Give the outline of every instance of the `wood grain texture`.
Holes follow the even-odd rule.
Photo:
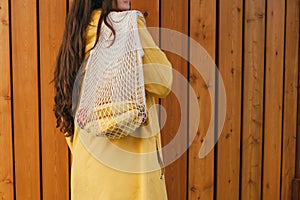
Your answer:
[[[137,0],[132,0],[131,3],[131,9],[137,10],[141,11],[145,18],[147,22],[147,26],[151,26],[158,27],[159,25],[159,0],[148,0],[147,3]]]
[[[187,191],[186,192],[187,180],[187,154],[183,153],[179,158],[180,151],[181,153],[182,149],[187,149],[187,118],[188,114],[187,107],[187,85],[182,83],[174,77],[173,82],[172,90],[177,90],[182,99],[181,101],[178,100],[173,92],[166,98],[162,100],[162,106],[167,110],[167,117],[165,125],[162,130],[162,140],[163,146],[167,145],[179,131],[185,136],[173,146],[172,152],[164,156],[165,158],[168,156],[177,160],[166,168],[166,182],[168,186],[168,198],[174,200],[179,200],[186,199]],[[163,0],[161,3],[161,24],[162,28],[168,29],[167,32],[163,32],[161,35],[161,48],[164,50],[168,49],[167,56],[172,64],[173,69],[177,71],[187,80],[188,72],[188,64],[186,60],[175,54],[170,52],[174,52],[173,49],[180,49],[180,54],[187,57],[188,47],[188,40],[183,38],[176,38],[176,34],[171,31],[177,31],[186,35],[188,34],[188,2],[180,0]],[[179,130],[181,124],[183,129]]]
[[[300,0],[290,0],[286,2],[286,16],[285,57],[285,77],[284,100],[284,105],[283,128],[283,141],[282,164],[282,174],[281,199],[291,199],[292,189],[292,181],[295,175],[295,159],[290,159],[296,156],[297,116],[297,98],[298,90],[297,92],[298,82],[298,68],[299,60],[298,56],[299,52],[299,12]]]
[[[220,1],[219,26],[219,32],[218,39],[219,43],[218,56],[218,67],[225,85],[227,101],[226,109],[227,107],[226,122],[223,128],[222,133],[218,142],[217,180],[217,199],[221,200],[226,199],[235,200],[239,200],[240,151],[241,119],[242,75],[243,71],[242,66],[242,59],[243,51],[242,53],[243,17],[243,2],[238,0],[230,0],[226,1]]]
[[[68,147],[63,134],[59,132],[59,129],[56,129],[56,120],[53,112],[54,100],[54,83],[49,84],[53,79],[54,70],[57,53],[59,49],[65,24],[66,12],[66,1],[56,0],[50,1],[43,1],[39,3],[40,11],[40,67],[41,65],[40,72],[41,96],[41,115],[42,145],[42,156],[43,188],[43,199],[50,199],[48,200],[57,199],[57,200],[64,199],[69,199],[69,170]]]
[[[212,113],[211,114],[211,109],[214,102],[210,102],[210,96],[207,85],[214,84],[215,80],[215,66],[193,66],[191,63],[189,76],[190,78],[190,83],[197,97],[200,111],[200,122],[197,133],[193,142],[189,149],[189,175],[188,199],[205,199],[209,200],[214,198],[214,149],[204,158],[200,159],[198,155],[204,138],[206,136]],[[192,0],[190,6],[190,25],[191,42],[196,42],[204,48],[212,59],[215,60],[216,40],[216,1],[207,0],[203,1],[197,0]],[[192,47],[195,45],[191,45],[190,51],[191,61],[198,58],[200,63],[202,58],[207,57]],[[206,78],[208,79],[206,83],[203,78],[203,74],[200,74],[195,67],[208,67]],[[190,123],[193,123],[194,119],[190,115]],[[190,137],[193,135],[191,127],[189,133]],[[190,110],[195,109],[190,102]]]
[[[284,58],[284,37],[285,7],[285,0],[275,0],[273,1],[268,1],[266,39],[266,59],[265,90],[264,129],[264,148],[263,171],[263,199],[280,200],[281,160],[282,136],[282,128],[283,106],[283,80]]]
[[[294,200],[296,200],[300,199],[300,180],[299,178],[295,178],[294,180],[293,178],[292,187],[292,196],[291,194],[292,198],[290,199]]]
[[[245,2],[244,35],[244,72],[243,100],[242,145],[241,181],[241,198],[247,200],[256,200],[261,198],[261,182],[262,166],[263,126],[264,76],[264,70],[265,28],[265,1],[257,0],[254,1],[250,0],[246,0]]]
[[[12,29],[12,50],[13,86],[13,92],[14,98],[13,102],[14,110],[14,139],[15,161],[16,199],[33,200],[40,199],[41,195],[40,178],[40,151],[39,146],[40,142],[39,123],[39,102],[38,98],[39,94],[38,87],[38,63],[37,40],[37,31],[36,0],[16,0],[11,1]]]
[[[149,1],[132,0],[131,8],[140,10],[145,16],[148,27],[165,27],[169,33],[156,31],[150,33],[166,53],[173,66],[190,84],[198,99],[200,114],[200,122],[196,135],[188,152],[180,156],[181,149],[187,149],[195,119],[191,114],[194,109],[191,103],[191,90],[187,90],[187,84],[175,78],[173,84],[173,91],[177,91],[176,96],[173,92],[161,102],[167,113],[167,120],[162,130],[162,142],[164,147],[173,140],[179,129],[179,125],[183,124],[182,132],[186,137],[176,143],[168,154],[163,156],[175,159],[166,169],[166,181],[169,200],[220,199],[265,200],[296,199],[300,197],[299,181],[300,173],[300,139],[296,140],[300,132],[299,61],[299,0],[247,0],[243,1],[235,0],[224,1],[208,0],[147,0]],[[0,199],[58,199],[70,199],[69,184],[71,159],[64,137],[55,127],[55,119],[52,111],[54,94],[52,80],[55,60],[63,32],[66,12],[74,0],[47,0],[43,1],[31,0],[0,0]],[[227,91],[227,116],[222,134],[218,144],[218,153],[213,149],[205,158],[199,159],[199,153],[212,115],[209,88],[215,81],[215,71],[208,72],[209,77],[207,83],[193,65],[180,56],[203,60],[204,57],[192,48],[191,42],[199,43],[218,64]],[[174,30],[183,33],[184,38],[178,38]],[[179,56],[171,50],[180,49]],[[189,33],[191,38],[187,39]]]
[[[13,160],[13,156],[12,125],[12,115],[11,111],[12,101],[11,89],[10,56],[10,41],[9,28],[10,24],[9,17],[9,8],[8,1],[0,0],[0,52],[0,117],[0,199],[14,199],[14,187]]]
[[[296,135],[297,133],[296,142],[296,156],[295,163],[296,161],[295,168],[295,176],[293,180],[292,194],[292,198],[297,200],[296,196],[299,197],[300,197],[300,191],[298,186],[300,181],[300,137],[298,137],[300,134],[300,108],[300,86],[299,88],[300,82],[300,70],[298,70],[298,89],[297,87],[298,92],[297,105],[297,130]],[[300,57],[300,50],[298,53],[298,61]],[[300,68],[300,62],[298,62],[298,69]],[[299,47],[300,49],[300,45],[299,43]]]

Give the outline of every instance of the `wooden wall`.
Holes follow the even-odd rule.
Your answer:
[[[198,98],[201,119],[197,134],[190,148],[166,169],[166,178],[169,200],[189,199],[226,200],[240,199],[245,200],[287,200],[292,198],[292,181],[296,174],[296,149],[298,109],[299,53],[299,0],[229,0],[225,1],[215,0],[132,0],[132,8],[141,10],[145,14],[148,27],[160,27],[178,31],[188,36],[203,46],[216,63],[224,81],[227,98],[227,111],[225,124],[216,147],[203,160],[197,157],[212,114],[210,108],[212,104],[208,91],[209,83],[205,82],[192,64],[172,52],[166,52],[175,69],[189,81]],[[55,121],[53,113],[53,85],[49,83],[52,79],[55,60],[63,32],[66,14],[72,0],[0,0],[0,198],[5,200],[16,199],[29,199],[69,199],[70,155],[64,138],[55,127]],[[173,86],[180,90],[180,94],[187,100],[179,105],[184,107],[182,113],[174,93],[160,101],[169,114],[162,132],[163,145],[167,145],[175,135],[181,118],[192,121],[189,115],[192,108],[188,105],[190,90],[175,79]],[[173,35],[165,36],[158,31],[153,33],[154,38],[162,48],[172,42]],[[190,47],[189,39],[179,47],[190,56],[197,55]],[[186,140],[182,144],[188,144],[190,127],[186,127]]]

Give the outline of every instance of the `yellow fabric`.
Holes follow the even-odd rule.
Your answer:
[[[71,200],[156,200],[166,200],[167,196],[165,180],[160,178],[164,170],[158,169],[152,172],[134,173],[120,171],[100,162],[89,150],[82,141],[80,134],[84,136],[84,132],[75,122],[75,129],[73,137],[65,137],[72,154],[71,181]],[[110,154],[112,151],[115,160],[122,156],[113,148],[117,148],[134,153],[143,153],[156,152],[156,141],[159,149],[161,146],[161,140],[159,128],[157,112],[154,105],[155,104],[154,97],[162,98],[167,96],[170,91],[172,80],[172,74],[171,65],[164,53],[156,45],[147,29],[143,20],[139,17],[138,24],[140,37],[144,52],[143,60],[147,110],[148,110],[148,121],[133,134],[144,136],[138,138],[130,135],[118,140],[112,140],[99,137],[93,138],[92,141],[101,141],[101,145],[96,145],[97,151],[104,154]],[[92,47],[96,38],[97,23],[102,11],[98,10],[93,12],[92,18],[86,34],[86,54],[88,55],[89,51]],[[144,160],[138,160],[133,164],[138,166],[159,165],[158,156],[154,159]],[[132,164],[128,162],[123,166]]]

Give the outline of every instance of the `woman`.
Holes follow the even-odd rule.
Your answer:
[[[98,41],[102,22],[108,25],[112,32],[115,34],[113,26],[108,23],[107,17],[111,12],[120,11],[126,11],[130,9],[130,0],[74,0],[66,22],[66,26],[60,50],[58,54],[54,76],[55,90],[55,104],[54,109],[57,122],[57,127],[65,134],[67,142],[72,154],[71,183],[71,199],[75,200],[90,199],[113,200],[145,200],[163,200],[167,199],[167,195],[165,181],[163,177],[164,171],[161,155],[158,151],[161,147],[161,140],[159,128],[157,112],[154,105],[155,105],[154,97],[163,98],[167,96],[170,91],[172,80],[172,74],[171,65],[163,52],[157,47],[147,29],[143,18],[139,16],[138,21],[139,34],[144,53],[142,60],[143,66],[148,116],[146,123],[137,129],[135,133],[118,140],[112,140],[89,136],[88,140],[83,138],[84,130],[80,129],[72,116],[72,94],[73,86],[76,76],[81,64],[88,56],[90,51]],[[134,156],[133,160],[127,160],[124,156],[124,151],[128,154],[141,155],[149,154],[155,152],[155,159],[149,157]],[[162,169],[153,167],[149,168],[150,164],[154,166],[158,165]],[[130,170],[136,166],[141,170]],[[111,161],[120,165],[108,164]],[[91,150],[90,146],[95,148]]]

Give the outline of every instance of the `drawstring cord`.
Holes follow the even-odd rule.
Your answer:
[[[161,168],[161,174],[160,179],[164,179],[165,168],[162,160],[158,149],[157,138],[156,139],[156,148],[158,160],[158,162]]]

